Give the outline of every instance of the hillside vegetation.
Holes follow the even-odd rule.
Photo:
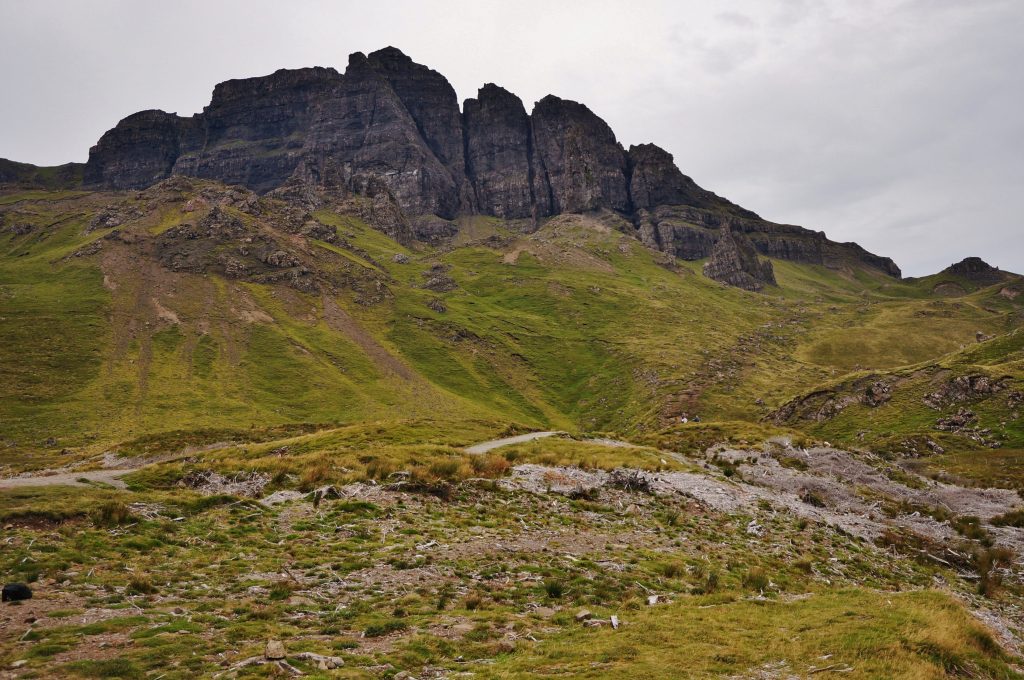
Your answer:
[[[1019,677],[1021,496],[1024,485],[1024,282],[1011,274],[983,282],[954,272],[903,281],[854,260],[831,267],[771,258],[776,283],[755,294],[704,277],[702,260],[683,260],[644,246],[624,217],[610,211],[558,215],[539,221],[460,216],[457,236],[428,242],[388,236],[387,220],[367,201],[262,195],[210,181],[176,177],[135,193],[10,189],[0,194],[0,519],[6,528],[0,570],[37,588],[36,598],[2,610],[0,661],[26,677],[265,677],[295,669],[311,677],[617,677],[638,671],[653,677]],[[472,454],[470,444],[541,430],[561,433]],[[287,668],[264,652],[269,639],[285,640]]]

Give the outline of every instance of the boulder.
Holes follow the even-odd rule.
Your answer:
[[[22,583],[11,583],[3,585],[0,595],[0,601],[5,602],[13,602],[31,599],[33,595],[31,588],[27,585]]]
[[[266,645],[264,657],[268,660],[280,660],[285,658],[286,654],[284,644],[279,640],[269,640]]]

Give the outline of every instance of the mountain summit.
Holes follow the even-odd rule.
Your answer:
[[[650,143],[624,149],[609,126],[585,105],[548,94],[528,114],[520,98],[495,84],[486,84],[460,108],[454,89],[440,73],[417,63],[392,46],[369,54],[353,53],[343,74],[329,68],[282,69],[268,76],[223,82],[215,87],[210,105],[191,118],[154,110],[132,114],[103,135],[91,151],[83,172],[85,187],[110,190],[143,189],[174,175],[213,179],[264,193],[300,182],[340,196],[358,195],[393,204],[409,222],[411,238],[429,240],[454,236],[456,217],[475,214],[528,221],[527,231],[540,219],[559,214],[609,210],[628,218],[643,243],[686,260],[709,257],[724,228],[745,235],[761,255],[830,267],[867,266],[899,278],[901,270],[889,259],[873,255],[855,245],[830,242],[824,234],[789,225],[776,225],[698,186],[675,165],[671,154]]]

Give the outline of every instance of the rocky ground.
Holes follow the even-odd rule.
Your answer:
[[[777,440],[751,451],[719,446],[694,457],[655,451],[663,459],[648,469],[519,463],[492,479],[469,479],[442,486],[418,487],[399,471],[383,482],[368,480],[306,492],[267,489],[269,476],[192,472],[177,493],[109,491],[94,483],[80,487],[95,507],[90,514],[51,518],[44,512],[5,512],[3,570],[31,582],[36,597],[0,608],[3,677],[178,677],[283,674],[356,677],[513,677],[531,660],[548,658],[567,635],[630,635],[664,616],[689,617],[759,602],[785,613],[851,590],[888,596],[939,591],[963,603],[1008,654],[1018,654],[1024,613],[1018,605],[1020,530],[992,525],[995,518],[1020,503],[1014,491],[960,487],[919,477],[868,454],[830,448],[804,449]],[[867,650],[821,651],[829,663],[810,657],[761,658],[744,654],[701,676],[796,677],[827,670],[859,677],[879,677]],[[47,498],[62,498],[68,486],[19,490],[21,508]],[[968,677],[1006,677],[964,657]],[[599,446],[624,448],[625,442],[604,441]],[[512,460],[519,443],[505,444]]]

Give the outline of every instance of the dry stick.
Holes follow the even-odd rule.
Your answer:
[[[283,571],[287,574],[290,579],[294,581],[301,586],[301,583],[288,568],[287,566],[282,565]]]
[[[854,669],[851,667],[849,667],[842,669],[839,668],[845,664],[837,663],[822,668],[809,670],[808,675],[831,671],[842,672],[850,672]]]

